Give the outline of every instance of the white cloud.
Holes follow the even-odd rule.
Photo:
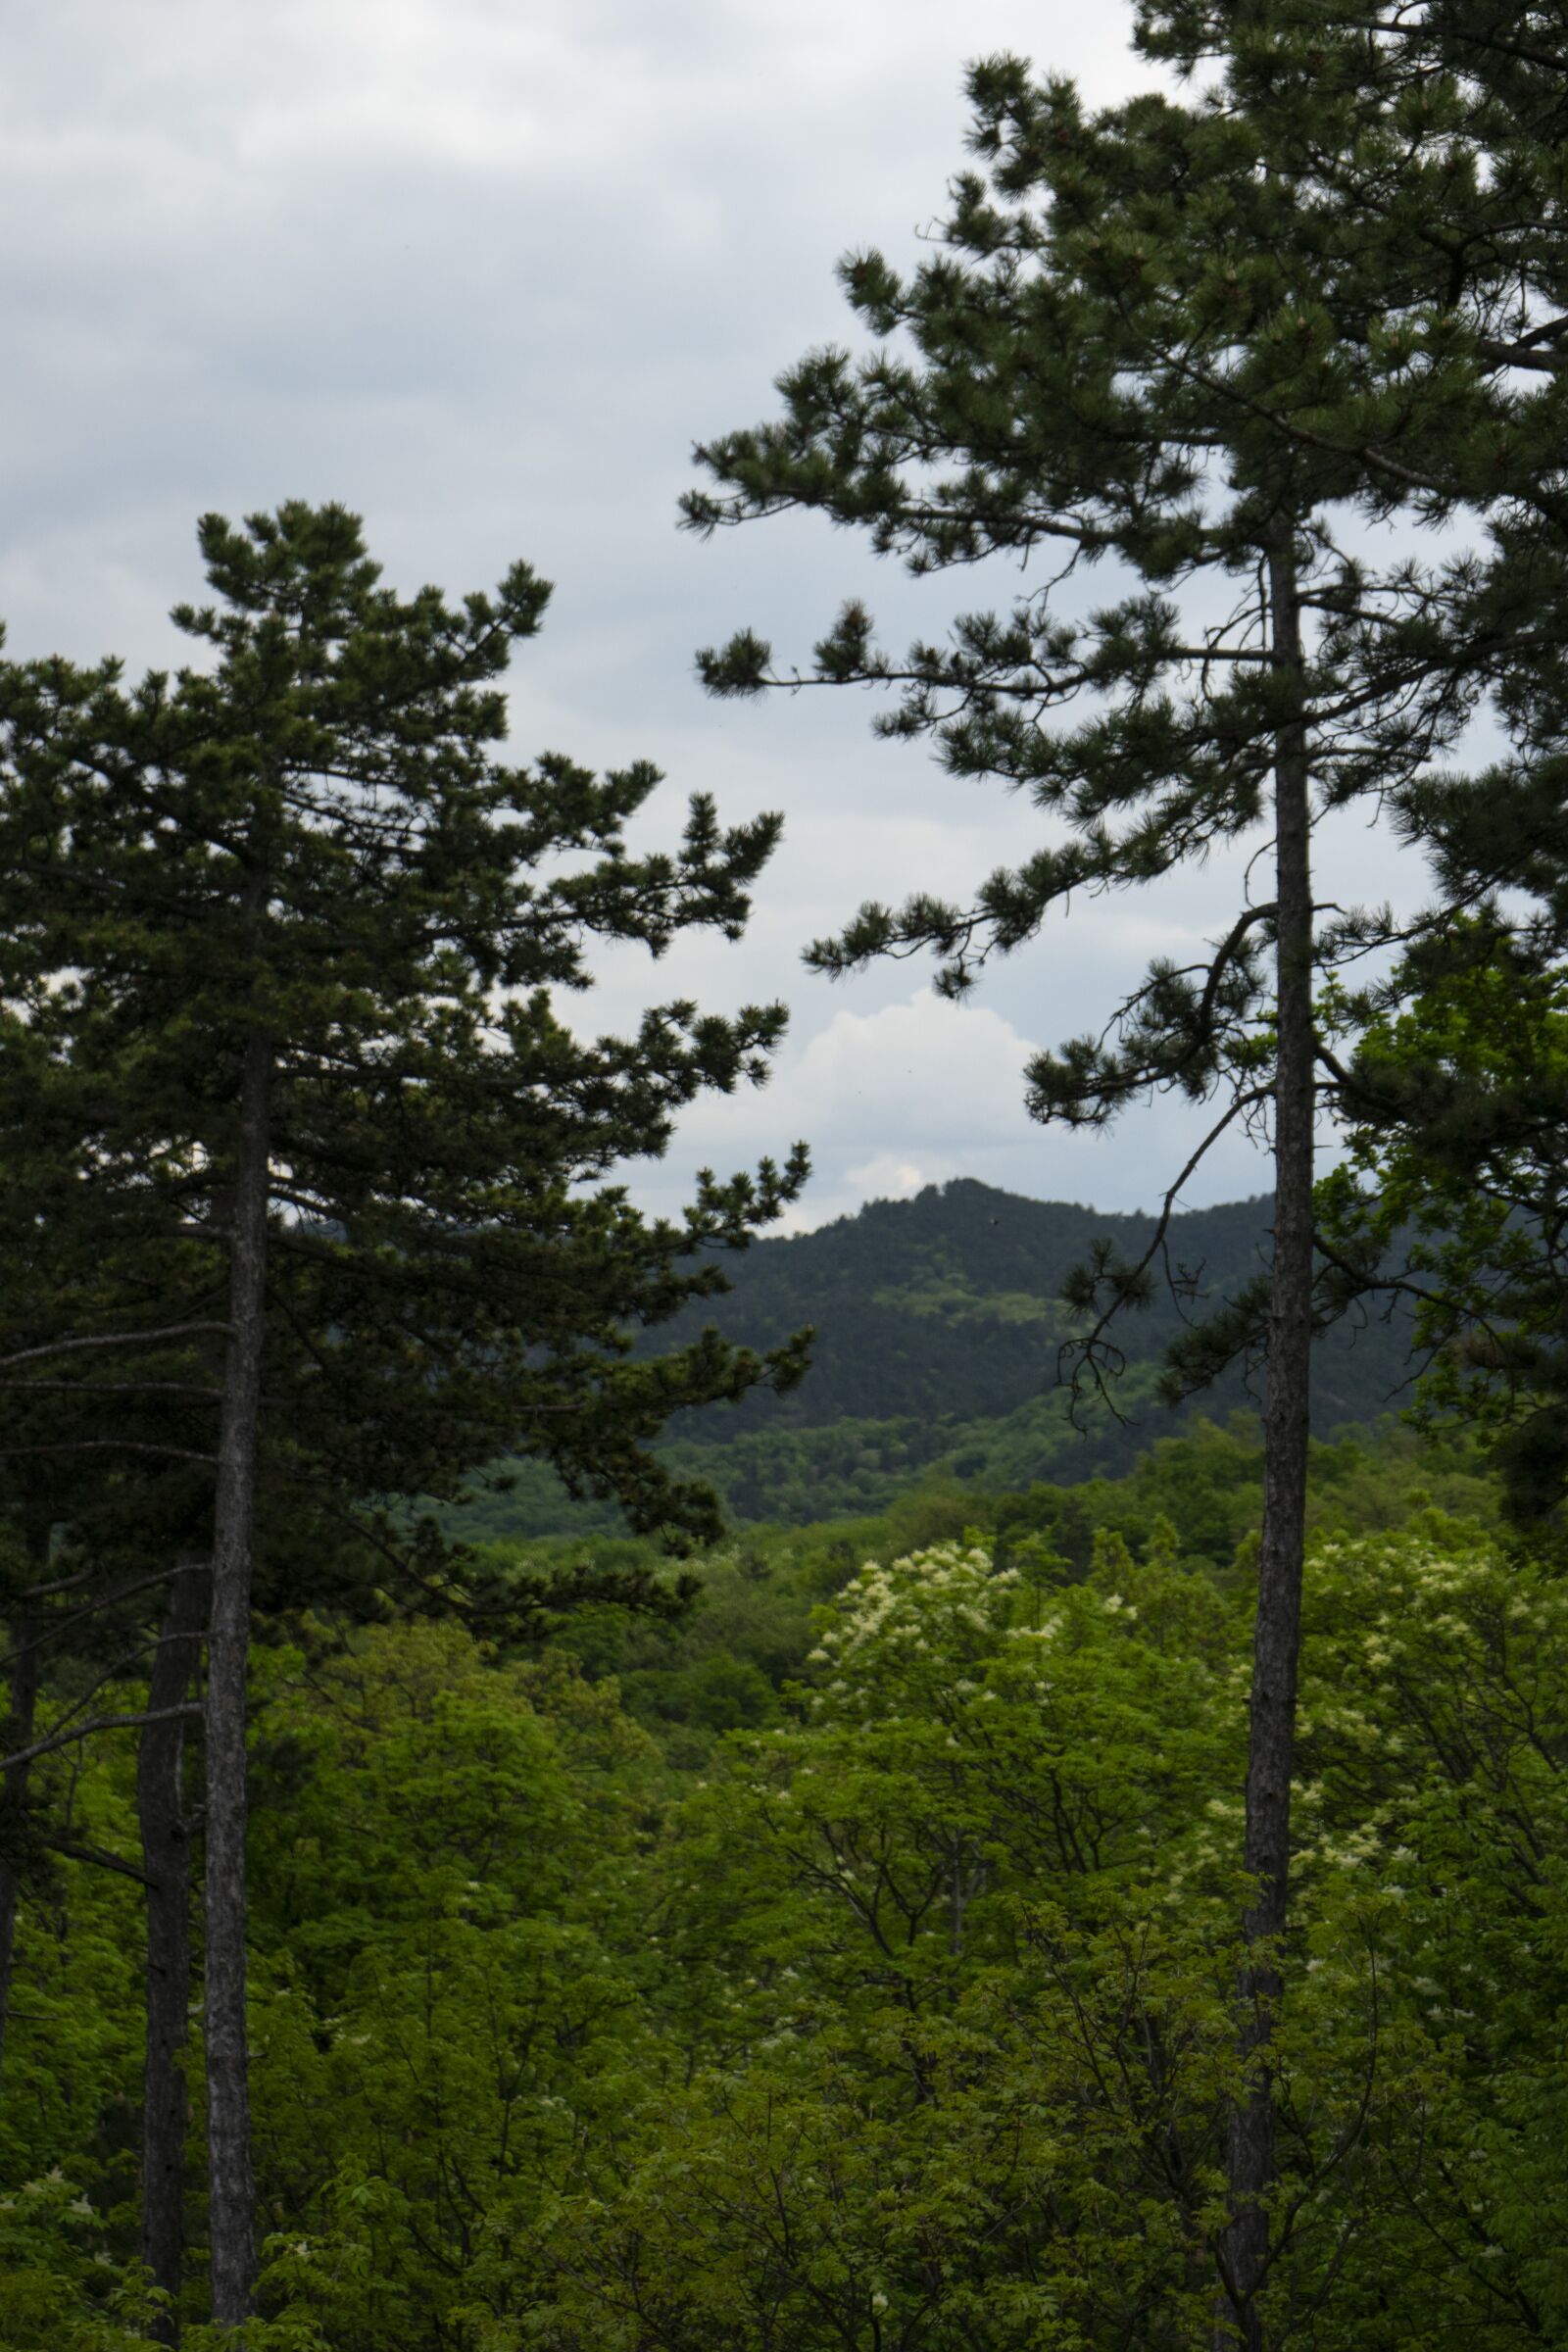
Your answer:
[[[1108,1135],[1074,1135],[1033,1124],[1022,1105],[1029,1041],[995,1009],[970,1002],[951,1004],[923,987],[898,1003],[863,1012],[841,1008],[810,1037],[784,1052],[766,1088],[701,1102],[681,1120],[676,1146],[662,1164],[642,1163],[632,1174],[632,1191],[654,1207],[672,1208],[688,1195],[692,1168],[705,1163],[725,1174],[768,1154],[778,1159],[798,1138],[809,1145],[814,1171],[808,1191],[784,1220],[783,1231],[806,1231],[852,1211],[865,1199],[908,1197],[926,1185],[965,1176],[1027,1196],[1084,1200],[1108,1208],[1148,1207],[1181,1166],[1200,1123],[1184,1106],[1166,1102],[1132,1112]],[[1264,1173],[1255,1152],[1243,1142],[1219,1157],[1188,1194],[1192,1204],[1258,1191]]]
[[[921,1190],[928,1181],[925,1170],[910,1161],[891,1155],[881,1155],[846,1170],[847,1180],[863,1192],[867,1199],[906,1199]]]
[[[903,1002],[866,1014],[842,1010],[808,1042],[782,1086],[806,1122],[803,1132],[822,1140],[822,1147],[870,1154],[882,1165],[902,1147],[944,1157],[961,1156],[967,1148],[1012,1136],[1026,1125],[1020,1102],[1029,1045],[1002,1016],[987,1006],[945,1002],[923,987]]]

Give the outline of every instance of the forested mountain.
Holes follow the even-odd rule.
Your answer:
[[[1256,1199],[1184,1213],[1171,1222],[1170,1266],[1196,1294],[1180,1300],[1162,1286],[1147,1309],[1123,1313],[1113,1333],[1126,1360],[1109,1404],[1069,1387],[1061,1348],[1079,1326],[1059,1296],[1064,1279],[1100,1239],[1136,1260],[1152,1233],[1152,1218],[1031,1200],[959,1178],[904,1201],[876,1201],[808,1235],[760,1241],[726,1263],[733,1293],[667,1328],[687,1340],[711,1316],[734,1342],[772,1349],[803,1326],[814,1328],[810,1368],[800,1387],[674,1415],[661,1452],[675,1472],[712,1485],[732,1520],[801,1525],[830,1515],[886,1509],[916,1476],[992,1492],[1123,1475],[1151,1444],[1195,1420],[1254,1412],[1259,1398],[1242,1365],[1186,1406],[1171,1408],[1156,1394],[1160,1359],[1187,1320],[1231,1296],[1269,1263],[1268,1201]],[[1319,1433],[1371,1426],[1399,1408],[1411,1368],[1409,1316],[1355,1313],[1314,1343],[1313,1420]],[[571,1503],[544,1465],[516,1464],[506,1492],[477,1495],[449,1522],[466,1537],[508,1540],[569,1532],[611,1533],[618,1522],[610,1506]]]
[[[729,1266],[733,1289],[720,1317],[727,1334],[754,1347],[773,1346],[802,1324],[815,1327],[811,1368],[803,1385],[784,1396],[765,1392],[676,1419],[671,1433],[710,1445],[732,1442],[758,1430],[817,1428],[849,1418],[963,1422],[1006,1416],[1057,1390],[1060,1346],[1080,1327],[1060,1298],[1063,1281],[1098,1240],[1108,1239],[1124,1258],[1140,1257],[1154,1229],[1151,1215],[1107,1213],[1074,1203],[1032,1200],[958,1178],[903,1201],[877,1201],[811,1234],[758,1243]],[[1257,1199],[1182,1213],[1171,1221],[1170,1265],[1197,1286],[1197,1299],[1183,1303],[1162,1287],[1148,1309],[1123,1315],[1114,1334],[1130,1368],[1155,1365],[1186,1320],[1231,1295],[1269,1263],[1268,1201]],[[1407,1376],[1408,1323],[1358,1316],[1317,1341],[1314,1379],[1314,1416],[1326,1425],[1371,1420],[1390,1409]],[[1209,1413],[1250,1401],[1240,1369],[1204,1400]],[[1148,1383],[1133,1382],[1126,1400],[1135,1407]]]

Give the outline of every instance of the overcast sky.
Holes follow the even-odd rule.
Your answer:
[[[199,587],[193,520],[304,497],[356,507],[394,585],[487,586],[519,555],[557,583],[550,619],[513,670],[512,734],[518,756],[553,747],[596,766],[646,755],[668,774],[645,832],[674,834],[690,790],[713,790],[726,817],[780,808],[787,830],[743,946],[698,941],[657,966],[617,955],[580,1021],[613,1028],[658,995],[692,994],[715,1009],[781,995],[792,1006],[791,1042],[765,1091],[694,1110],[661,1168],[638,1172],[640,1195],[673,1208],[704,1161],[727,1170],[806,1137],[819,1171],[798,1225],[957,1174],[1112,1209],[1149,1205],[1185,1156],[1192,1119],[1160,1104],[1092,1141],[1032,1127],[1020,1107],[1025,1054],[1095,1024],[1153,952],[1186,951],[1225,924],[1238,871],[1221,861],[1148,898],[1082,906],[956,1008],[935,1002],[917,965],[887,964],[846,986],[807,978],[798,952],[871,896],[965,889],[1038,839],[1038,820],[996,788],[944,781],[920,746],[876,744],[858,693],[714,706],[694,682],[692,652],[749,622],[802,658],[847,595],[862,592],[897,641],[911,621],[931,633],[962,598],[946,582],[910,584],[815,517],[756,526],[702,546],[674,528],[693,440],[772,413],[772,377],[812,344],[856,339],[832,272],[844,250],[873,244],[908,264],[963,160],[963,63],[1004,47],[1077,75],[1095,100],[1117,98],[1141,76],[1116,0],[53,0],[11,15],[1,41],[7,356],[0,391],[11,498],[0,545],[0,604],[14,652],[168,658],[167,607]],[[1262,1189],[1264,1164],[1238,1140],[1188,1190],[1194,1204]],[[1386,853],[1357,831],[1340,846],[1361,891],[1390,886]]]

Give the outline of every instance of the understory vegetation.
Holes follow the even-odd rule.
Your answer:
[[[246,2338],[280,2352],[494,2352],[495,2347],[977,2347],[1196,2342],[1213,2293],[1211,2243],[1224,2193],[1218,2128],[1234,2069],[1235,1839],[1260,1457],[1242,1420],[1160,1443],[1123,1479],[997,1494],[915,1488],[883,1519],[744,1532],[701,1559],[702,1600],[673,1625],[603,1603],[574,1611],[546,1645],[487,1645],[452,1621],[348,1627],[309,1614],[264,1627],[255,1661],[251,1995],[263,2310]],[[1301,1969],[1280,2058],[1282,2221],[1269,2294],[1281,2328],[1322,2345],[1540,2344],[1568,2329],[1562,2018],[1568,1991],[1568,1592],[1557,1558],[1501,1537],[1492,1484],[1470,1459],[1393,1432],[1315,1447],[1292,1939]],[[140,2340],[151,2294],[133,2262],[140,1889],[132,1878],[64,1852],[26,1891],[0,2127],[0,2341],[12,2352],[99,2352]],[[133,1740],[116,1733],[45,1769],[80,1854],[133,1851]],[[548,1573],[550,1545],[512,1552],[508,1574]],[[608,1570],[640,1547],[579,1539]]]

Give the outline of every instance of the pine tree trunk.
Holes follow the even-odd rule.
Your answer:
[[[1240,2047],[1250,2078],[1229,2118],[1227,2164],[1231,2218],[1225,2246],[1231,2311],[1224,2339],[1262,2352],[1266,2341],[1257,2300],[1269,2262],[1267,2197],[1275,2177],[1275,2104],[1267,2051],[1281,1987],[1276,1946],[1285,1927],[1299,1643],[1308,1436],[1313,1238],[1314,1070],[1308,749],[1304,724],[1282,727],[1276,747],[1277,1054],[1275,1091],[1275,1205],[1265,1425],[1264,1506],[1253,1655],[1246,1794],[1245,1866],[1255,1882],[1255,1896],[1242,1923],[1249,1955],[1239,1986]],[[1299,678],[1303,665],[1298,590],[1288,540],[1269,552],[1271,640],[1274,662]]]
[[[144,1725],[138,1746],[136,1788],[143,1869],[146,1877],[146,2021],[141,2171],[141,2257],[156,2284],[176,2301],[181,2287],[184,2247],[185,2155],[189,2100],[184,2069],[191,1984],[190,1920],[190,1838],[182,1782],[186,1725],[176,1719]],[[205,1587],[195,1562],[179,1561],[171,1583],[149,1684],[149,1713],[172,1709],[184,1699],[199,1659]],[[156,2341],[177,2343],[178,2322],[171,2318],[156,2330]]]
[[[0,2080],[3,2072],[15,1963],[15,1943],[21,1886],[20,1849],[24,1837],[30,1764],[21,1763],[7,1766],[0,1787]],[[16,1661],[11,1672],[8,1708],[3,1733],[5,1754],[28,1746],[33,1739],[42,1655],[36,1621],[23,1613],[12,1619],[7,1629]]]
[[[255,2275],[255,2201],[250,2131],[246,1999],[246,1707],[255,1484],[265,1314],[271,1059],[270,1042],[258,1026],[246,1042],[231,1208],[229,1316],[217,1476],[206,1709],[205,1919],[206,1958],[204,1990],[213,2319],[221,2328],[239,2327],[250,2314]]]

